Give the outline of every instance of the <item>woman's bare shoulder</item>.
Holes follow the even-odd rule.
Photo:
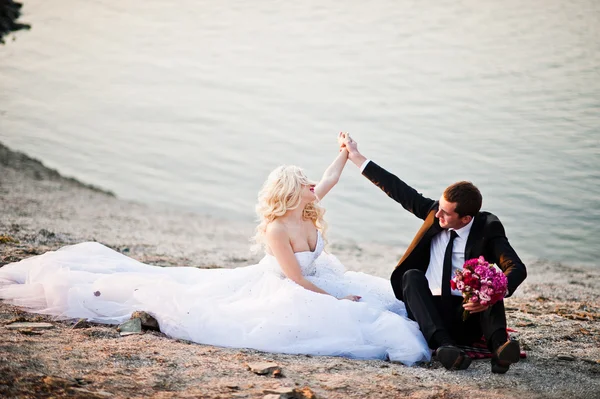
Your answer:
[[[265,234],[268,239],[273,238],[278,239],[285,238],[289,238],[289,232],[287,226],[279,220],[274,220],[267,225],[265,229]]]

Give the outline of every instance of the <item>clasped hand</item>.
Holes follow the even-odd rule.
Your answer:
[[[350,153],[358,151],[357,150],[357,143],[353,140],[348,132],[340,132],[337,139],[340,150],[341,152],[344,148],[345,149]]]
[[[462,305],[464,309],[472,314],[474,313],[478,313],[487,310],[489,307],[489,305],[482,305],[478,303],[469,302]]]

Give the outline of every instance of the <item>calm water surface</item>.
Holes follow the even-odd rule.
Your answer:
[[[339,130],[351,131],[362,152],[428,196],[437,198],[448,184],[461,179],[472,180],[484,193],[484,207],[501,217],[513,246],[527,260],[542,258],[576,264],[598,264],[600,226],[600,2],[594,0],[496,1],[484,0],[424,2],[383,0],[371,1],[190,1],[131,0],[127,1],[26,0],[23,19],[34,27],[0,49],[0,141],[39,159],[67,175],[113,190],[120,197],[151,203],[163,203],[228,218],[253,221],[256,194],[269,171],[282,162],[301,165],[316,180],[337,153],[335,138]],[[381,242],[397,245],[401,253],[421,223],[372,185],[349,163],[338,187],[324,200],[332,238],[357,242]]]

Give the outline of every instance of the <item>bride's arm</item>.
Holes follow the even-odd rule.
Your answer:
[[[343,148],[333,162],[325,171],[320,181],[315,187],[315,193],[318,199],[322,200],[323,198],[338,182],[345,165],[348,158],[348,151],[344,148]]]
[[[322,294],[331,295],[304,278],[300,267],[294,254],[287,231],[281,226],[272,224],[267,227],[266,236],[267,243],[286,277],[308,290]]]

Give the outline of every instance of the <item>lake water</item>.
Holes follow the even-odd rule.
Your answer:
[[[17,39],[0,48],[0,141],[37,158],[64,174],[114,191],[120,197],[150,203],[167,204],[227,218],[253,221],[256,194],[269,171],[282,162],[302,166],[316,180],[337,153],[336,136],[339,131],[350,131],[363,153],[428,196],[437,199],[445,187],[456,180],[472,180],[484,194],[484,209],[496,213],[504,222],[510,242],[524,259],[547,259],[574,264],[598,265],[600,228],[600,4],[595,0],[494,1],[474,0],[423,2],[397,0],[353,1],[192,1],[26,0],[21,20],[32,24],[32,30],[17,33]],[[356,167],[349,163],[339,184],[324,201],[332,239],[397,245],[399,254],[406,247],[421,223],[359,174]]]

